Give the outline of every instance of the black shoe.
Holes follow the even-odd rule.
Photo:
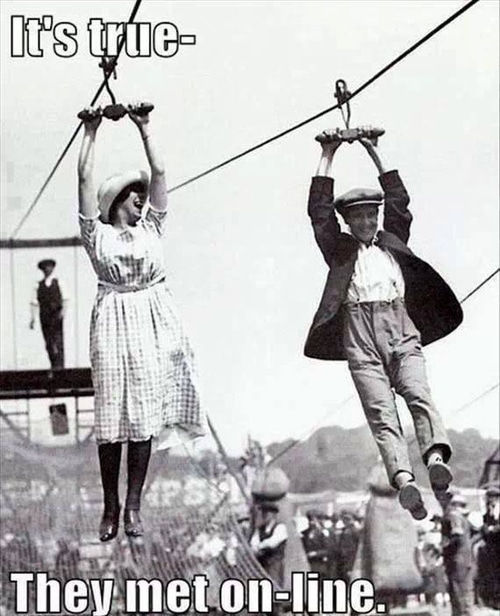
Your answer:
[[[144,530],[140,516],[139,510],[125,509],[124,512],[124,528],[126,536],[137,537],[144,535]]]
[[[421,493],[417,485],[414,481],[408,481],[399,491],[399,502],[404,509],[408,510],[414,519],[421,520],[425,519],[427,515],[427,511],[424,504]]]
[[[113,539],[117,536],[119,525],[120,508],[111,513],[104,512],[100,525],[99,530],[99,537],[101,542],[105,542],[109,541]]]
[[[437,461],[428,465],[428,470],[430,483],[434,491],[442,491],[446,492],[453,479],[450,467],[442,461]]]

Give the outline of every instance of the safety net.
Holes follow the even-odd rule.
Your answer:
[[[143,499],[142,513],[147,531],[143,537],[127,538],[121,528],[117,539],[103,544],[98,540],[98,528],[102,511],[102,500],[95,445],[90,442],[65,448],[39,447],[3,431],[1,435],[0,507],[1,523],[1,576],[0,609],[4,616],[15,614],[17,585],[9,579],[11,572],[46,573],[49,580],[58,579],[62,589],[69,580],[84,580],[90,588],[90,580],[112,580],[112,614],[125,613],[125,585],[128,580],[159,580],[163,583],[178,579],[190,582],[195,574],[204,574],[209,583],[205,602],[215,614],[219,604],[218,592],[221,582],[227,579],[246,580],[266,578],[265,573],[253,555],[246,538],[246,529],[242,527],[242,502],[236,510],[230,491],[204,474],[194,458],[188,456],[177,458],[175,464],[164,451],[153,456]],[[42,611],[37,603],[37,578],[28,585],[29,614]],[[91,614],[95,607],[90,595],[88,610],[80,613]],[[66,614],[63,598],[60,612]],[[161,613],[169,614],[166,608]]]

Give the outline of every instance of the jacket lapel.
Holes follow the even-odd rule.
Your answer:
[[[379,230],[377,234],[376,239],[376,244],[381,247],[395,252],[403,253],[407,255],[413,255],[413,253],[404,242],[401,241],[398,237],[393,234],[383,230]]]

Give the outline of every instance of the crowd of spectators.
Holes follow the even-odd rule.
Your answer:
[[[427,524],[417,527],[418,538],[415,550],[415,562],[421,574],[423,582],[419,601],[436,607],[451,606],[452,616],[471,616],[477,605],[500,610],[500,489],[492,486],[485,494],[485,511],[480,524],[471,522],[467,500],[459,492],[452,495],[442,515],[434,515]],[[189,524],[179,525],[173,537],[171,525],[157,528],[147,544],[123,542],[115,573],[120,580],[141,577],[144,570],[153,567],[158,577],[176,570],[187,575],[202,571],[210,576],[212,589],[229,577],[242,577],[250,550],[267,573],[279,584],[283,583],[283,563],[288,536],[285,524],[278,518],[278,506],[270,504],[258,507],[258,514],[253,521],[250,515],[238,518],[238,527],[226,524],[211,522],[194,534]],[[351,580],[360,542],[362,537],[364,520],[357,512],[344,509],[330,516],[318,510],[308,510],[307,525],[300,534],[310,571],[317,572],[321,578]],[[47,551],[27,533],[7,532],[0,538],[2,609],[12,610],[14,599],[9,592],[9,574],[13,571],[45,571],[64,582],[70,579],[87,577],[84,572],[89,568],[76,541],[62,538],[57,540],[53,554],[48,558]]]

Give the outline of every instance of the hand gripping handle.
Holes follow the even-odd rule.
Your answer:
[[[314,139],[320,143],[326,143],[334,141],[341,141],[351,143],[365,137],[370,140],[375,144],[380,136],[381,136],[385,133],[385,129],[374,127],[360,127],[362,128],[336,129],[334,133],[329,135],[323,132],[316,136]]]
[[[84,122],[88,122],[101,115],[102,111],[99,109],[92,109],[90,110],[86,109],[82,109],[77,115],[78,118]]]
[[[136,109],[135,111],[138,115],[143,116],[148,114],[154,109],[154,105],[152,103],[148,102],[142,102]]]

